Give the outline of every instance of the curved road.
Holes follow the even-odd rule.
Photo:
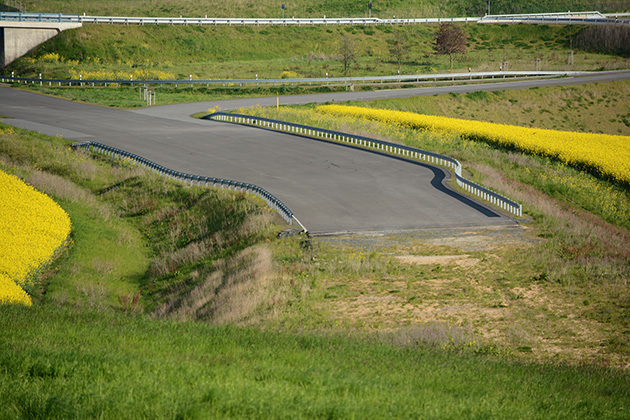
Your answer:
[[[512,224],[513,220],[449,189],[442,181],[450,175],[442,169],[343,146],[261,129],[189,118],[189,114],[206,111],[208,107],[219,104],[223,110],[258,104],[265,105],[276,98],[265,98],[164,106],[132,111],[112,109],[72,102],[3,87],[0,91],[0,115],[12,118],[4,122],[20,127],[77,140],[95,140],[145,157],[171,169],[194,174],[227,178],[260,185],[281,199],[312,233],[383,231]],[[300,96],[283,98],[283,103],[359,100],[487,89],[504,89],[551,84],[575,84],[610,80],[611,75],[601,75],[599,79],[561,79],[450,87]],[[630,78],[630,72],[615,73],[615,79]]]

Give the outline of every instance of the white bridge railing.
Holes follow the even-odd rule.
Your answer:
[[[352,134],[293,123],[254,116],[221,112],[216,112],[202,118],[206,119],[241,124],[281,131],[311,137],[315,137],[331,141],[376,151],[381,153],[390,154],[413,160],[422,161],[433,165],[449,167],[454,171],[457,184],[466,191],[518,217],[522,217],[522,205],[502,195],[469,180],[462,176],[462,166],[460,162],[453,158],[440,154],[403,145]]]
[[[630,23],[630,19],[624,19],[614,15],[605,15],[595,11],[591,12],[578,12],[514,15],[488,15],[480,17],[422,18],[394,18],[389,19],[371,18],[284,18],[280,19],[268,18],[239,18],[187,17],[135,17],[113,16],[90,16],[74,14],[0,12],[0,21],[57,22],[64,22],[94,24],[151,25],[204,25],[225,26],[242,25],[259,26],[263,25],[276,26],[342,25],[401,25],[447,23],[537,23],[560,24],[590,24],[613,23]]]

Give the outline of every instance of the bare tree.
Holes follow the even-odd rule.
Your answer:
[[[397,33],[395,38],[390,46],[390,51],[391,55],[395,58],[398,64],[398,72],[400,75],[402,62],[406,56],[408,52],[408,46],[406,38],[403,34]]]
[[[343,64],[344,70],[344,77],[347,77],[348,71],[353,63],[356,63],[356,46],[354,42],[346,35],[342,40],[339,46],[339,61]]]
[[[444,23],[439,26],[438,31],[434,34],[435,48],[437,53],[443,55],[450,55],[450,69],[453,70],[453,54],[466,52],[467,34],[460,28],[451,23]]]

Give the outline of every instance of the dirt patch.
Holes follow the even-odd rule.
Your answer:
[[[444,265],[456,265],[462,267],[470,267],[475,265],[480,261],[476,258],[473,258],[467,255],[451,255],[429,256],[420,256],[406,255],[404,256],[396,256],[395,259],[404,264],[419,265],[431,265],[435,264]]]
[[[629,359],[609,353],[603,345],[613,328],[586,316],[587,300],[575,289],[569,293],[557,283],[541,279],[539,270],[523,257],[527,250],[541,245],[545,240],[528,228],[510,227],[430,231],[410,233],[318,238],[313,240],[329,245],[350,259],[357,255],[378,254],[382,257],[380,264],[354,278],[341,273],[320,279],[320,286],[327,291],[325,299],[316,303],[318,313],[324,314],[335,324],[353,328],[394,333],[400,330],[430,323],[461,328],[470,333],[476,342],[498,347],[519,356],[542,361],[554,360],[572,363],[594,363],[626,366]]]

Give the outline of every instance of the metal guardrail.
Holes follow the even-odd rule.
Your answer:
[[[231,190],[241,191],[258,196],[266,202],[268,206],[275,210],[290,226],[294,221],[306,232],[306,228],[300,223],[289,208],[276,197],[261,187],[251,184],[226,179],[200,176],[178,172],[164,167],[140,156],[116,148],[91,141],[84,142],[74,143],[71,147],[90,150],[95,153],[100,153],[112,158],[119,160],[126,160],[168,179],[199,186],[227,188]]]
[[[0,12],[0,21],[33,22],[60,23],[79,23],[80,15],[72,15],[59,13],[55,14],[51,13],[34,13],[12,12]]]
[[[567,25],[582,24],[586,25],[621,24],[623,25],[630,24],[630,19],[608,18],[604,16],[600,18],[592,17],[558,17],[516,16],[512,17],[508,16],[486,16],[478,22],[488,24],[492,23],[503,24],[516,24],[520,23],[531,24],[550,24]]]
[[[620,20],[613,16],[609,17],[598,12],[575,12],[519,15],[487,15],[483,17],[422,18],[394,18],[389,19],[371,18],[293,18],[280,19],[266,18],[227,18],[161,17],[88,16],[84,15],[42,13],[0,12],[0,21],[59,22],[94,24],[153,25],[200,25],[223,26],[241,25],[258,26],[264,25],[276,26],[353,25],[401,25],[447,23],[537,23],[541,22],[563,24],[623,23],[628,20]]]
[[[460,162],[453,158],[436,153],[394,143],[342,132],[254,116],[221,112],[216,112],[202,118],[206,119],[241,124],[264,128],[306,136],[317,137],[326,140],[377,151],[383,153],[396,155],[404,158],[423,161],[433,165],[445,166],[454,170],[457,184],[466,191],[518,217],[522,217],[522,205],[506,197],[487,188],[468,180],[462,176],[462,166]]]
[[[408,75],[349,77],[311,78],[256,79],[219,79],[213,80],[205,79],[171,80],[139,80],[127,79],[123,80],[95,79],[77,79],[29,78],[10,76],[0,76],[0,82],[5,82],[41,84],[46,83],[50,85],[54,83],[59,85],[63,84],[81,86],[109,85],[113,84],[124,85],[167,85],[186,86],[220,84],[227,85],[258,84],[287,84],[300,83],[304,84],[321,83],[343,83],[347,85],[358,83],[394,83],[427,81],[432,82],[442,81],[483,80],[501,78],[539,77],[557,77],[579,75],[587,72],[573,71],[500,71],[496,72],[474,72]]]

